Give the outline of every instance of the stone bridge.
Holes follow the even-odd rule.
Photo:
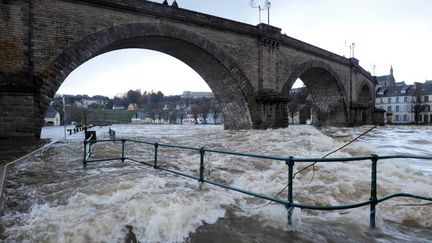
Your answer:
[[[372,123],[376,82],[374,78],[360,66],[355,58],[348,59],[282,34],[280,28],[263,24],[254,26],[154,2],[138,0],[0,0],[0,137],[17,136],[40,136],[44,115],[57,90],[69,74],[80,65],[92,58],[103,53],[124,48],[143,48],[163,52],[179,59],[196,71],[208,84],[223,107],[225,129],[275,128],[288,126],[288,94],[294,82],[299,78],[303,81],[313,98],[321,125],[346,126]]]

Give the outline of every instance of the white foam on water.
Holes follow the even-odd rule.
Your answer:
[[[133,225],[135,233],[141,242],[182,242],[202,224],[213,224],[226,215],[226,208],[237,208],[235,215],[256,218],[264,225],[287,231],[287,209],[282,205],[272,205],[261,207],[268,202],[241,194],[206,185],[199,191],[197,182],[153,170],[153,169],[130,163],[112,162],[89,165],[87,170],[81,170],[82,142],[78,139],[58,146],[29,162],[17,165],[11,175],[11,180],[20,180],[23,171],[43,171],[49,180],[51,172],[59,175],[50,180],[54,187],[47,187],[41,178],[25,188],[18,188],[16,198],[28,198],[36,203],[22,212],[6,211],[4,218],[8,226],[5,232],[7,239],[20,241],[25,240],[55,242],[122,242],[125,232],[125,225]],[[225,131],[219,126],[186,127],[178,126],[118,126],[113,127],[118,137],[199,147],[218,148],[231,151],[238,151],[281,156],[309,157],[320,158],[370,127],[346,129],[331,128],[324,132],[309,126],[293,126],[289,128],[263,131]],[[340,205],[369,200],[371,161],[320,163],[315,166],[315,174],[312,168],[296,176],[294,183],[294,200],[299,203],[315,205]],[[230,184],[236,187],[272,196],[277,194],[287,183],[287,167],[284,161],[228,156],[212,153],[206,153],[206,177],[216,181]],[[406,192],[430,197],[432,180],[410,164],[402,160],[380,161],[378,163],[378,193],[379,197],[396,192]],[[294,231],[305,231],[304,222],[323,221],[336,225],[353,224],[366,231],[369,221],[369,207],[332,212],[294,209]],[[384,220],[431,227],[432,207],[408,207],[395,205],[416,202],[410,199],[394,199],[378,205],[377,224],[385,224]],[[199,165],[199,156],[196,152],[164,149],[159,155],[161,163],[197,176]],[[375,140],[363,139],[336,153],[330,157],[367,156],[379,150],[374,141],[383,141],[394,133],[377,129],[370,134]],[[144,150],[142,145],[127,144],[128,153],[152,164],[153,152]],[[97,155],[103,157],[118,156],[120,143],[95,145]],[[56,184],[63,191],[62,200],[51,198],[45,194],[54,193]],[[98,138],[108,137],[107,132],[101,129],[98,133]],[[308,164],[296,163],[294,173]],[[279,198],[286,200],[286,190]],[[336,138],[329,137],[329,133],[337,133]],[[420,138],[426,150],[429,145]],[[406,131],[402,127],[397,133]]]
[[[25,224],[7,229],[6,234],[13,235],[19,239],[25,239],[29,236],[32,241],[65,242],[90,242],[94,240],[104,242],[123,241],[125,225],[129,224],[134,226],[137,237],[149,242],[175,242],[184,240],[189,233],[205,222],[209,224],[215,223],[217,219],[224,216],[225,210],[221,205],[234,203],[233,199],[222,194],[205,190],[201,191],[197,189],[197,185],[181,179],[173,181],[171,186],[167,184],[167,179],[154,175],[148,175],[144,178],[118,184],[112,184],[108,181],[103,185],[96,188],[89,188],[77,189],[77,193],[69,198],[65,205],[36,204],[31,209],[29,214],[25,216]]]

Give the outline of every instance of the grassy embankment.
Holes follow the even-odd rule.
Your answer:
[[[126,124],[131,122],[131,118],[132,116],[135,112],[134,111],[122,110],[88,110],[86,111],[87,115],[87,123],[92,124]]]

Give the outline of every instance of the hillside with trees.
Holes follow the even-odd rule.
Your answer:
[[[150,92],[146,91],[142,92],[139,90],[130,90],[122,95],[117,96],[111,99],[108,97],[98,95],[94,96],[82,95],[57,95],[52,104],[55,110],[59,112],[63,121],[64,115],[64,110],[66,110],[66,120],[68,124],[72,121],[82,124],[100,124],[123,123],[130,123],[131,118],[136,111],[145,111],[152,118],[162,118],[166,121],[173,122],[178,118],[182,119],[186,114],[186,107],[191,111],[187,111],[196,118],[200,114],[204,116],[209,113],[222,113],[221,107],[215,98],[199,97],[201,98],[185,98],[180,95],[166,96],[160,91],[154,92]],[[132,103],[134,109],[129,109]]]

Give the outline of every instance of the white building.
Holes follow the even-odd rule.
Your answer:
[[[75,101],[75,105],[76,107],[88,109],[88,107],[94,104],[99,105],[106,105],[107,102],[103,100],[99,99],[88,99],[84,98],[79,101]]]
[[[397,83],[393,86],[381,87],[377,90],[376,99],[376,107],[386,111],[386,116],[385,121],[388,123],[402,124],[415,123],[430,124],[432,120],[432,114],[431,110],[432,102],[432,80],[424,83],[416,83],[413,85],[407,85],[403,82]],[[418,108],[417,120],[415,115],[416,105]]]
[[[191,98],[195,99],[202,98],[214,98],[214,94],[211,92],[198,92],[188,91],[184,91],[182,95],[180,96],[183,98]]]
[[[126,110],[126,107],[122,105],[113,105],[112,108],[114,110]]]
[[[151,124],[155,123],[153,118],[152,118],[148,112],[142,111],[137,111],[131,118],[131,123],[134,124]]]
[[[59,126],[60,124],[60,116],[59,112],[57,112],[54,108],[50,106],[44,118],[45,124],[47,126]]]

